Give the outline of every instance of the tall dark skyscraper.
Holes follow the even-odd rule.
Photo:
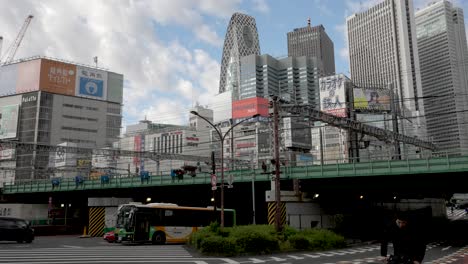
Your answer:
[[[334,47],[333,43],[325,31],[323,25],[311,27],[309,18],[308,22],[308,26],[301,28],[297,28],[292,31],[287,33],[288,47],[288,57],[294,57],[307,56],[316,57],[319,63],[319,67],[322,75],[326,76],[335,74]]]
[[[240,59],[241,57],[253,54],[259,55],[260,53],[259,39],[255,20],[253,17],[239,13],[234,13],[229,23],[226,34],[223,49],[220,77],[219,93],[223,93],[227,91],[232,91],[232,97],[233,101],[238,99],[240,84]]]

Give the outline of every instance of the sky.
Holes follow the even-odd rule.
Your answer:
[[[306,25],[309,17],[313,26],[322,24],[334,43],[336,71],[350,76],[346,33],[346,17],[358,12],[364,11],[382,0],[247,0],[120,0],[116,1],[96,0],[0,0],[0,35],[4,38],[2,52],[6,51],[16,37],[26,17],[31,13],[34,17],[16,54],[16,59],[34,56],[46,56],[94,66],[93,57],[98,56],[98,66],[124,75],[123,127],[145,119],[160,123],[184,125],[188,123],[189,110],[197,103],[210,107],[219,89],[220,64],[224,39],[230,18],[234,12],[241,12],[255,17],[259,36],[261,53],[279,57],[287,56],[287,32]],[[413,0],[415,9],[423,8],[435,0]],[[452,0],[456,6],[468,11],[468,0]]]

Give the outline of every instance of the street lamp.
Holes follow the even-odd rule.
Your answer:
[[[236,124],[231,126],[227,132],[223,135],[219,128],[217,127],[205,117],[200,115],[198,112],[194,111],[190,111],[190,113],[194,115],[199,117],[208,123],[217,133],[220,139],[221,151],[221,167],[222,165],[221,172],[221,221],[220,225],[222,229],[224,226],[224,142],[225,138],[233,128],[248,120],[259,116],[259,114],[256,114],[239,122]]]

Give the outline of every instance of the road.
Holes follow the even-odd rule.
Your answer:
[[[250,256],[231,258],[208,257],[200,255],[182,245],[166,245],[162,246],[144,245],[133,245],[111,244],[106,242],[99,238],[79,238],[75,236],[58,236],[56,237],[39,237],[31,244],[21,244],[5,242],[0,242],[0,264],[10,263],[19,264],[67,264],[102,263],[163,263],[180,264],[184,263],[203,264],[236,264],[259,263],[302,264],[308,263],[317,264],[357,264],[378,263],[377,258],[379,254],[379,244],[374,244],[354,247],[338,250],[319,252],[296,252],[285,254]],[[441,243],[433,243],[428,246],[424,263],[431,264],[468,264],[468,246],[456,247]]]

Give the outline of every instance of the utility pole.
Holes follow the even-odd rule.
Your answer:
[[[281,196],[280,187],[280,168],[279,145],[279,123],[278,102],[278,98],[274,96],[273,101],[273,119],[274,125],[273,129],[274,135],[274,143],[275,177],[275,197],[276,207],[275,224],[275,228],[279,233],[282,229],[281,222],[281,199],[280,194]]]
[[[212,174],[215,175],[216,173],[215,155],[215,151],[213,150],[211,153],[211,158]],[[216,189],[213,189],[213,199],[214,215],[216,222],[218,218],[217,217],[216,196]]]
[[[399,132],[398,125],[398,117],[397,115],[398,107],[397,103],[395,99],[396,95],[395,90],[393,84],[393,82],[392,82],[387,85],[389,85],[389,89],[391,93],[391,100],[390,104],[392,115],[392,124],[393,130],[396,134],[397,133]],[[401,159],[400,141],[394,140],[394,153],[395,159]]]

